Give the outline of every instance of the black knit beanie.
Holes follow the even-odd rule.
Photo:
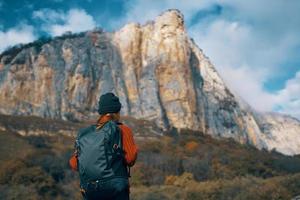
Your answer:
[[[119,112],[121,108],[121,104],[118,97],[116,96],[112,93],[108,93],[101,95],[100,99],[98,103],[98,113],[101,115],[108,113],[117,113]]]

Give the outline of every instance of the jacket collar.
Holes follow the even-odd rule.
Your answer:
[[[102,115],[102,117],[101,115],[97,121],[96,129],[98,129],[102,128],[103,125],[107,122],[113,119],[110,118],[112,117],[107,115]]]

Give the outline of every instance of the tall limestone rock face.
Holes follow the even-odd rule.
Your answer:
[[[209,60],[191,39],[187,35],[182,14],[176,10],[169,10],[158,17],[153,21],[141,26],[137,24],[128,24],[118,31],[110,33],[99,30],[91,31],[75,36],[58,37],[39,46],[32,46],[20,49],[16,52],[2,54],[0,58],[0,112],[5,114],[20,115],[32,115],[69,120],[85,120],[94,117],[97,113],[97,102],[101,94],[112,91],[120,97],[122,105],[122,114],[154,121],[163,129],[168,129],[172,127],[198,130],[216,137],[230,137],[242,143],[249,143],[261,148],[269,148],[263,133],[261,125],[257,123],[257,117],[242,107],[226,86]],[[298,142],[296,153],[300,153],[300,142]]]

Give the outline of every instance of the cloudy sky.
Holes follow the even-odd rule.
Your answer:
[[[178,9],[184,14],[186,27],[190,35],[215,65],[221,76],[234,93],[240,96],[258,111],[275,111],[292,115],[300,119],[300,0],[253,0],[249,1],[233,0],[120,0],[0,0],[0,52],[18,43],[27,43],[45,35],[55,36],[60,35],[67,31],[79,32],[91,29],[95,27],[101,27],[108,31],[117,30],[128,22],[136,22],[143,23],[154,18],[165,10],[172,8]]]

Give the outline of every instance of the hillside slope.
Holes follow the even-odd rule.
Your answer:
[[[287,156],[274,152],[260,150],[248,145],[242,145],[230,139],[216,139],[198,132],[186,130],[167,132],[163,133],[152,123],[145,121],[128,118],[124,119],[135,131],[135,138],[140,150],[136,165],[131,170],[131,192],[132,199],[139,200],[159,200],[178,199],[187,200],[212,199],[290,199],[295,196],[299,195],[300,179],[300,156]],[[0,115],[0,185],[1,199],[42,199],[46,200],[59,199],[82,199],[79,190],[79,178],[77,173],[71,171],[68,165],[68,160],[73,152],[74,138],[78,129],[92,122],[74,123],[57,120],[44,119],[36,117],[20,117]]]

